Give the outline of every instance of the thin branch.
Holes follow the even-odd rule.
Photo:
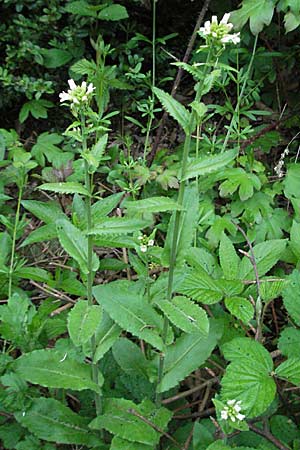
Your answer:
[[[214,378],[194,387],[186,391],[180,393],[174,396],[163,400],[162,403],[165,405],[173,402],[190,395],[214,383],[219,381],[218,378],[219,377],[214,377]]]
[[[289,450],[289,447],[286,446],[280,441],[276,438],[267,430],[263,430],[251,424],[249,424],[249,426],[250,430],[259,435],[263,437],[273,444],[276,447],[281,450]]]

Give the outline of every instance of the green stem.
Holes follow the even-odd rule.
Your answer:
[[[227,146],[228,142],[232,129],[233,124],[235,120],[236,113],[238,113],[240,109],[241,102],[243,98],[243,96],[252,67],[253,64],[256,51],[257,43],[258,39],[258,35],[256,35],[254,43],[251,57],[247,71],[245,75],[244,81],[237,102],[235,110],[235,112],[232,116],[231,121],[226,134],[222,149],[222,152],[224,152]]]
[[[86,286],[87,292],[87,300],[89,305],[92,306],[93,304],[93,295],[92,290],[94,277],[94,273],[92,268],[93,250],[93,236],[88,234],[87,241],[88,245],[87,264],[88,270]],[[89,172],[88,162],[84,159],[85,167],[85,187],[90,195],[86,195],[85,197],[87,220],[87,234],[92,228],[92,206],[91,202],[92,190],[91,174]],[[95,400],[96,412],[97,416],[102,414],[102,400],[100,394],[95,393]],[[81,122],[83,141],[83,153],[87,152],[87,146],[85,126],[85,120],[82,116]],[[98,385],[99,384],[98,373],[98,367],[97,363],[92,363],[92,378],[94,382]],[[92,361],[94,356],[96,348],[95,336],[93,335],[91,339]]]
[[[15,220],[13,232],[12,242],[12,246],[10,264],[9,272],[8,293],[8,298],[10,298],[12,294],[12,283],[14,267],[14,263],[16,244],[16,239],[17,231],[19,223],[20,215],[20,210],[23,191],[24,183],[24,177],[22,177],[22,181],[21,185],[19,189],[18,196],[17,207]]]
[[[168,277],[167,296],[167,300],[171,302],[173,291],[173,285],[176,262],[178,243],[180,236],[179,229],[180,231],[180,223],[184,213],[182,209],[175,211],[175,216],[173,237],[170,255],[170,260]],[[185,137],[184,147],[182,159],[181,179],[178,197],[178,204],[182,207],[184,198],[186,183],[184,179],[186,172],[191,143],[191,132],[188,132]],[[207,63],[205,66],[202,82],[198,87],[196,95],[195,102],[199,102],[202,96],[203,83],[207,75],[208,65],[210,58],[210,52],[207,58]],[[158,376],[157,387],[161,383],[163,375],[165,356],[163,352],[160,355],[158,370]],[[162,340],[166,345],[169,323],[168,319],[165,315],[164,320],[162,336]],[[196,119],[196,113],[192,110],[189,126],[190,131]],[[156,403],[157,407],[161,407],[162,394],[158,392],[156,394]]]

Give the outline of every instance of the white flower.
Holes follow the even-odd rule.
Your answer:
[[[217,16],[212,16],[211,22],[206,20],[203,27],[200,27],[199,31],[206,39],[213,38],[213,42],[218,41],[223,44],[230,43],[236,44],[240,42],[240,33],[229,34],[233,27],[233,24],[228,22],[230,17],[230,13],[225,13],[219,24],[218,21]]]
[[[153,246],[154,244],[154,240],[152,239],[151,238],[148,242],[148,246]]]
[[[77,85],[73,79],[69,79],[68,82],[70,88],[67,92],[63,92],[59,94],[60,102],[65,102],[69,101],[71,104],[71,108],[76,109],[76,105],[77,106],[83,105],[88,103],[92,95],[95,88],[91,82],[87,87],[86,81],[81,82],[81,86]]]
[[[240,412],[242,408],[241,405],[241,401],[238,401],[234,399],[227,401],[227,406],[224,406],[223,410],[221,412],[221,418],[222,420],[226,420],[230,419],[233,422],[237,421],[235,420],[241,421],[245,419],[245,415],[241,414]]]
[[[141,252],[146,253],[147,251],[147,245],[141,245],[140,248]]]

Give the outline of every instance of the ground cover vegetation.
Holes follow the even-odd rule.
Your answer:
[[[2,449],[33,450],[71,449],[152,450],[300,449],[300,273],[299,62],[300,1],[296,0],[249,0],[235,1],[119,0],[3,0],[0,30],[0,104],[1,118],[0,141],[0,440]]]

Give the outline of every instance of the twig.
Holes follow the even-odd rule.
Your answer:
[[[58,308],[50,313],[50,317],[52,317],[59,314],[64,311],[70,308],[75,304],[73,303],[66,303],[66,304]]]
[[[32,280],[30,280],[30,283],[38,289],[45,293],[61,300],[69,302],[73,304],[77,302],[65,294],[57,290],[46,285],[41,285]]]
[[[215,413],[215,409],[216,408],[213,407],[209,408],[204,411],[187,414],[177,415],[173,416],[174,419],[183,420],[189,419],[192,418],[192,419],[195,418],[208,417]]]
[[[183,60],[184,63],[187,63],[189,59],[192,50],[196,39],[197,33],[203,21],[205,15],[209,6],[211,0],[205,0],[205,1],[199,15],[191,37],[186,50]],[[148,156],[149,166],[151,165],[156,154],[159,143],[162,133],[165,121],[169,113],[165,112],[164,113],[157,131],[152,149]],[[183,68],[179,67],[171,92],[171,96],[174,97],[177,91],[179,85],[181,81],[183,73]]]
[[[280,441],[276,438],[267,430],[263,430],[251,424],[249,424],[249,428],[255,433],[265,438],[266,439],[279,449],[282,450],[289,450],[289,447],[287,447]]]
[[[183,450],[180,444],[169,434],[152,422],[150,421],[135,410],[131,408],[127,410],[128,412],[129,413],[140,419],[142,421],[148,425],[156,431],[163,435],[173,442],[174,445],[178,448],[182,450]]]
[[[165,405],[173,402],[190,395],[216,382],[218,382],[218,377],[215,377],[211,379],[186,391],[180,393],[174,396],[163,400],[162,403]]]

